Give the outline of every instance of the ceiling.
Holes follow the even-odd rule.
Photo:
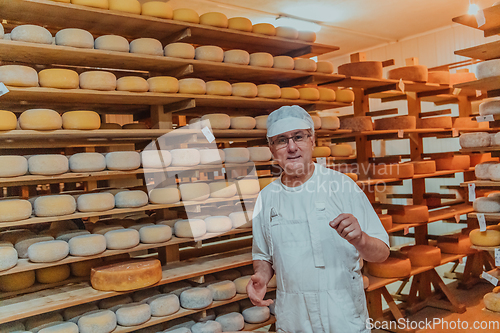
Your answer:
[[[340,50],[331,55],[337,56],[397,41],[408,37],[453,24],[452,18],[466,13],[470,2],[476,3],[481,9],[492,5],[495,0],[307,0],[191,0],[188,6],[185,0],[170,0],[172,7],[177,8],[189,7],[195,9],[200,14],[212,11],[222,12],[229,17],[242,16],[248,17],[253,23],[268,22],[276,22],[276,17],[281,14],[320,22],[322,28],[317,34],[317,43],[339,46]]]

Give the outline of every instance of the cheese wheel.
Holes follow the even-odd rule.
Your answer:
[[[47,154],[43,155],[34,155],[28,158],[28,169],[30,174],[41,175],[53,175],[62,174],[68,172],[69,168],[69,162],[67,157],[63,155],[57,154]]]
[[[26,272],[12,273],[14,274],[4,275],[0,276],[0,290],[5,292],[9,292],[21,290],[26,289],[32,286],[35,282],[35,271],[24,271]]]
[[[417,128],[451,128],[452,126],[452,120],[451,116],[443,116],[441,117],[434,117],[421,119],[417,119]]]
[[[27,87],[38,87],[38,75],[35,69],[26,66],[16,65],[4,65],[0,67],[0,82],[1,82],[8,86]]]
[[[223,28],[227,28],[228,26],[228,18],[223,13],[217,12],[210,12],[200,15],[199,19],[199,23],[205,25],[213,26]]]
[[[106,248],[109,250],[120,250],[132,248],[138,245],[140,241],[140,236],[138,231],[134,229],[126,228],[128,229],[121,229],[111,230],[105,233],[104,236],[106,240]]]
[[[247,292],[246,288],[251,278],[251,275],[245,275],[247,276],[242,276],[235,279],[234,282],[237,294],[247,294]]]
[[[76,210],[76,202],[72,195],[49,195],[36,198],[33,205],[35,215],[39,217],[58,216],[73,214]]]
[[[0,232],[0,241],[3,243],[9,243],[6,245],[10,246],[13,246],[17,241],[26,236],[33,235],[35,234],[31,231],[27,229],[15,229],[13,230],[8,230]],[[7,200],[0,200],[0,203],[5,201],[9,201]],[[16,204],[14,203],[10,202],[12,203],[10,204]],[[18,199],[13,199],[16,200]]]
[[[330,156],[331,152],[330,148],[326,146],[322,147],[314,147],[312,155],[313,158],[323,157],[327,157]]]
[[[180,308],[180,302],[178,296],[173,294],[168,294],[166,295],[162,294],[155,296],[151,297],[146,300],[147,304],[149,304],[151,311],[151,315],[155,317],[161,317],[170,315],[176,313]]]
[[[293,58],[289,56],[275,56],[273,59],[273,68],[292,70],[294,69],[295,63]]]
[[[17,126],[17,119],[16,115],[12,112],[3,110],[0,110],[0,131],[4,131],[15,130]]]
[[[423,161],[416,161],[408,162],[412,164],[413,164],[414,172],[414,174],[426,174],[435,173],[436,171],[436,162],[432,160],[427,160]]]
[[[497,164],[497,162],[485,162],[475,166],[475,177],[478,179],[491,179],[489,171],[490,166]]]
[[[306,88],[299,88],[298,90],[300,95],[300,99],[304,100],[315,101],[319,100],[320,96],[319,90],[316,88],[308,87],[304,87]]]
[[[224,52],[224,55],[223,62],[244,65],[248,65],[250,61],[250,56],[248,52],[247,51],[235,49],[236,50],[229,50]]]
[[[241,82],[237,83],[233,83],[232,86],[232,95],[235,96],[252,98],[257,96],[258,94],[258,89],[256,85],[252,83],[248,82]]]
[[[316,41],[316,33],[311,31],[299,31],[298,35],[298,39],[301,40],[308,42],[313,43]]]
[[[101,71],[88,71],[80,74],[80,89],[88,89],[104,91],[112,91],[116,89],[116,77],[113,73],[109,72]]]
[[[120,171],[134,170],[139,168],[141,164],[141,159],[139,153],[134,151],[119,151],[107,153],[105,157],[107,169],[112,170],[122,170]]]
[[[62,231],[57,233],[56,235],[56,239],[59,240],[63,240],[69,242],[70,239],[77,236],[86,235],[90,234],[90,232],[86,230],[65,230],[67,231]]]
[[[441,250],[435,246],[425,245],[414,245],[404,247],[400,250],[403,254],[407,255],[410,260],[412,266],[418,267],[427,266],[439,266],[441,263]]]
[[[95,234],[99,234],[103,235],[107,232],[112,230],[123,229],[124,229],[124,227],[120,225],[116,225],[105,224],[101,225],[95,225],[92,230],[92,233]]]
[[[260,23],[258,24],[254,24],[252,27],[252,32],[254,33],[272,36],[275,36],[276,34],[276,29],[272,24],[266,23]]]
[[[252,32],[253,26],[252,28],[252,23],[248,18],[242,17],[235,17],[228,19],[228,24],[227,28],[237,30],[249,32]]]
[[[92,268],[91,273],[91,284],[94,289],[105,291],[127,291],[151,286],[161,280],[162,274],[161,264],[159,260],[153,259],[147,260],[135,260],[111,264],[104,266]]]
[[[240,331],[244,329],[245,323],[243,315],[239,313],[235,312],[231,312],[223,315],[218,316],[216,319],[217,322],[220,323],[223,332]]]
[[[498,59],[495,59],[491,60],[487,60],[483,62],[477,64],[476,71],[476,75],[478,80],[484,79],[484,78],[500,76],[500,60]]]
[[[255,117],[256,123],[256,129],[267,129],[267,121],[268,115],[261,115],[263,116],[259,116]]]
[[[488,175],[490,180],[496,181],[500,180],[500,165],[497,163],[493,164],[488,167]]]
[[[13,199],[9,200],[0,200],[0,222],[9,222],[22,220],[27,219],[31,216],[32,211],[32,207],[31,203],[27,200],[17,199]]]
[[[232,222],[230,218],[226,216],[210,216],[212,217],[208,217],[205,219],[206,229],[207,233],[223,233],[228,231],[232,229]]]
[[[355,96],[353,91],[349,89],[341,89],[336,91],[336,101],[339,102],[348,103],[352,103],[354,100]]]
[[[324,129],[332,130],[337,129],[340,127],[340,121],[338,117],[336,116],[327,116],[325,117],[320,117],[321,119],[321,128]]]
[[[65,258],[69,253],[69,246],[67,242],[60,240],[52,240],[50,241],[46,241],[33,244],[28,248],[28,254],[29,260],[33,262],[44,263],[53,262],[61,260]]]
[[[495,247],[500,245],[500,231],[496,230],[487,230],[484,232],[482,232],[478,229],[476,229],[471,231],[469,235],[470,241],[473,245],[479,246],[490,247]]]
[[[258,52],[250,54],[250,60],[249,64],[250,66],[263,67],[269,68],[273,67],[274,61],[274,59],[272,55],[268,53],[264,52]]]
[[[484,102],[482,102],[479,106],[479,113],[481,116],[492,115],[500,114],[500,100],[498,99],[491,99],[493,100],[488,100]]]
[[[212,129],[229,129],[231,125],[231,119],[229,115],[220,113],[215,113],[213,114],[208,114],[201,117],[202,122],[203,121],[208,120]]]
[[[56,266],[39,269],[35,270],[36,281],[43,284],[57,283],[65,280],[70,277],[70,269],[69,265],[59,265],[61,266]]]
[[[176,43],[172,43],[165,46],[164,51],[164,55],[168,57],[171,57],[187,59],[194,59],[195,57],[195,48],[190,44],[178,42]]]
[[[290,27],[282,26],[278,26],[280,27],[276,27],[276,36],[289,39],[297,39],[299,34],[297,29]]]
[[[85,277],[90,276],[90,274],[91,268],[97,266],[101,264],[102,260],[101,258],[97,258],[97,259],[88,260],[79,262],[75,262],[70,264],[71,273],[73,276],[80,277]]]
[[[30,235],[20,238],[14,245],[14,247],[17,253],[17,256],[22,259],[27,258],[28,258],[28,248],[33,244],[45,241],[55,240],[52,236],[36,235]]]
[[[106,167],[106,163],[104,155],[97,153],[79,153],[72,155],[69,159],[69,167],[72,172],[95,172],[104,170]]]
[[[428,82],[431,83],[435,83],[445,85],[450,85],[450,76],[451,78],[449,71],[430,71],[432,72],[428,72]]]
[[[114,312],[109,310],[98,310],[82,315],[78,320],[78,328],[80,333],[110,333],[115,329],[117,325],[117,321],[116,316]]]
[[[136,326],[144,323],[151,318],[151,310],[149,305],[145,303],[131,303],[124,305],[120,306],[116,311],[117,322],[119,325],[127,327],[132,326]]]
[[[170,226],[164,225],[153,225],[149,226],[145,226],[139,229],[140,241],[147,244],[158,243],[162,243],[167,241],[172,238],[172,230]]]
[[[53,110],[45,109],[31,109],[25,111],[20,115],[19,120],[19,126],[24,130],[38,130],[42,131],[47,130],[56,130],[61,129],[62,125],[62,119],[60,114]]]
[[[89,193],[81,195],[77,198],[77,207],[80,212],[98,212],[110,210],[114,208],[115,204],[115,200],[113,194],[109,193]]]
[[[38,73],[39,81],[41,87],[53,88],[66,89],[79,89],[79,77],[78,73],[72,70],[64,69],[53,68],[43,70]]]
[[[278,85],[272,84],[262,84],[257,86],[258,92],[258,97],[266,98],[277,99],[281,97],[281,89]]]
[[[104,35],[95,39],[94,44],[94,48],[102,50],[122,52],[129,52],[130,48],[128,40],[121,36],[113,35]]]
[[[230,127],[233,129],[253,129],[256,125],[256,121],[253,117],[245,116],[241,116],[237,117],[231,117],[230,120]]]
[[[492,197],[481,197],[479,198],[478,198],[474,201],[473,206],[475,211],[481,213],[495,213],[500,212],[500,201],[498,198]]]
[[[384,261],[380,263],[372,262],[367,262],[366,266],[369,274],[376,277],[385,278],[400,278],[409,276],[411,273],[411,263],[409,258],[402,259],[390,257]]]
[[[312,120],[313,120],[314,128],[315,129],[320,129],[321,127],[321,118],[318,116],[311,116]]]
[[[270,311],[268,307],[266,306],[262,307],[258,306],[253,306],[242,311],[242,314],[244,318],[245,322],[252,324],[262,323],[270,319]]]
[[[248,162],[250,158],[250,154],[247,148],[226,148],[224,149],[225,157],[225,162],[228,163],[244,163]]]
[[[212,320],[209,320],[205,322],[199,322],[195,324],[191,327],[191,332],[194,333],[207,333],[212,332],[217,333],[222,332],[222,327],[220,323]],[[212,319],[215,319],[215,315],[214,318]]]
[[[217,181],[209,183],[210,193],[210,197],[215,198],[229,198],[235,196],[237,192],[236,186],[234,182],[228,182],[224,180],[222,181]]]
[[[28,160],[23,156],[16,156],[0,156],[0,177],[15,177],[25,175],[28,171]]]
[[[319,87],[318,89],[319,93],[319,100],[323,101],[332,102],[336,100],[335,90],[327,88],[323,88]]]
[[[387,75],[388,75],[388,79],[400,80],[400,79],[409,81],[422,82],[427,82],[428,78],[428,71],[426,66],[420,65],[414,65],[412,66],[407,66],[390,70]]]
[[[142,4],[141,15],[151,16],[156,17],[167,19],[172,19],[173,15],[173,11],[172,7],[168,3],[161,1],[149,1]]]
[[[257,194],[260,190],[260,185],[258,181],[258,179],[240,179],[236,181],[238,192],[241,195],[252,195]]]
[[[141,164],[143,168],[162,169],[168,167],[171,163],[172,157],[169,151],[165,150],[159,150],[153,149],[155,150],[145,150],[140,153],[141,157]]]
[[[213,298],[212,291],[207,288],[192,288],[183,291],[180,295],[180,302],[182,307],[186,309],[191,309],[193,310],[202,309],[208,306],[213,303]]]
[[[179,83],[177,78],[168,76],[159,76],[153,77],[148,79],[147,82],[150,92],[167,93],[177,93],[179,89]]]
[[[197,12],[191,9],[183,8],[179,8],[181,9],[175,9],[173,12],[173,20],[183,21],[185,22],[196,23],[196,24],[200,23],[200,18]]]
[[[438,237],[437,241],[437,245],[441,250],[442,253],[455,254],[467,254],[474,253],[476,250],[471,249],[471,243],[470,239],[468,235],[456,234],[457,242],[449,241],[449,237]]]
[[[212,81],[206,82],[206,94],[210,95],[231,96],[232,94],[232,87],[230,83],[226,81],[216,80],[217,81]]]
[[[338,73],[349,77],[353,76],[366,77],[377,79],[383,79],[383,69],[382,62],[376,61],[363,61],[361,62],[356,62],[344,64],[338,67]]]
[[[200,157],[200,164],[220,164],[224,162],[225,160],[225,154],[223,150],[215,149],[199,149]]]
[[[331,156],[336,157],[347,157],[353,155],[353,149],[351,145],[344,143],[339,144],[330,145],[329,147],[331,152]]]
[[[395,130],[412,129],[416,129],[416,116],[398,116],[396,117],[391,117],[379,119],[374,120],[374,124],[375,130]]]
[[[272,154],[269,148],[270,147],[250,147],[246,149],[248,149],[250,156],[250,160],[256,162],[261,162],[268,161],[272,159]]]
[[[317,69],[315,70],[319,73],[332,74],[334,71],[334,66],[331,62],[327,61],[319,61],[316,63]]]
[[[236,294],[236,286],[234,282],[233,281],[225,280],[227,281],[223,281],[210,284],[206,287],[212,291],[213,299],[214,301],[218,301],[227,300],[232,298],[237,295]]]
[[[5,34],[4,28],[2,24],[0,22],[0,39],[3,39]]]
[[[286,88],[281,88],[281,98],[284,99],[300,99],[300,93],[298,89],[290,87],[284,87]]]
[[[405,205],[407,206],[402,206],[398,208],[392,208],[388,210],[388,214],[392,216],[393,223],[424,223],[428,222],[429,218],[428,206],[418,205]]]
[[[85,130],[90,130],[99,129],[101,125],[100,118],[99,114],[93,111],[72,111],[66,112],[62,115],[62,125],[64,129]]]
[[[114,123],[101,123],[100,129],[108,129],[117,130],[122,129],[122,126],[120,124]]]
[[[500,295],[497,290],[495,292],[496,287],[492,292],[488,293],[483,296],[483,302],[485,306],[486,309],[495,312],[500,312]]]
[[[100,8],[104,9],[108,9],[109,7],[109,5],[108,0],[71,0],[72,5],[73,4],[85,6]]]
[[[38,333],[78,333],[79,331],[78,327],[75,323],[71,322],[66,322],[62,323],[58,322],[55,322],[47,326],[44,325],[43,328],[38,331]]]
[[[210,189],[208,184],[201,182],[195,183],[184,183],[179,185],[179,189],[181,196],[182,201],[190,201],[192,200],[196,201],[200,201],[208,199],[210,195]]]
[[[496,134],[499,134],[497,133],[495,134],[493,136],[493,133],[490,137],[491,140],[491,144],[492,146],[496,146],[500,145],[500,136]]]
[[[97,234],[91,234],[89,235],[84,235],[76,236],[70,239],[68,243],[69,245],[70,254],[74,256],[89,256],[98,254],[104,252],[106,249],[106,239],[103,235]]]
[[[132,191],[124,191],[120,192],[115,195],[115,207],[120,208],[134,208],[141,207],[147,205],[148,201],[148,195],[144,191],[140,190],[134,190]]]
[[[8,270],[9,269],[17,265],[18,257],[18,253],[16,249],[12,247],[8,246],[0,246],[0,271]]]
[[[84,304],[78,305],[73,307],[67,308],[63,310],[63,316],[64,320],[68,321],[76,317],[78,317],[88,312],[92,311],[99,310],[99,307],[94,303],[86,303]]]
[[[109,10],[113,10],[117,11],[130,13],[140,15],[141,13],[141,3],[137,0],[108,0],[109,4]]]
[[[217,46],[207,45],[203,46],[200,46],[195,49],[195,59],[200,60],[210,61],[217,62],[222,62],[224,58],[224,53],[223,49]]]
[[[481,132],[478,132],[474,133],[462,133],[460,136],[460,144],[462,148],[467,148],[486,147],[490,146],[491,142],[491,137],[489,133]]]
[[[314,60],[306,58],[298,58],[294,60],[294,69],[297,70],[305,71],[310,72],[315,72],[317,68],[316,62]]]
[[[200,154],[198,150],[194,148],[188,148],[184,149],[175,149],[170,151],[172,157],[172,161],[171,166],[194,166],[200,164]]]
[[[383,226],[386,231],[392,229],[393,224],[392,223],[392,216],[388,215],[377,214]]]
[[[52,44],[53,40],[52,35],[46,28],[40,26],[27,24],[28,25],[21,25],[16,27],[11,31],[10,36],[11,40],[16,41],[35,43],[44,44]]]
[[[94,39],[91,33],[85,30],[81,29],[72,28],[69,28],[58,31],[55,36],[55,44],[58,45],[74,47],[81,48],[94,49]]]
[[[141,77],[132,76],[128,76],[126,77],[122,77],[117,80],[116,85],[116,90],[119,91],[142,92],[146,92],[149,91],[149,85],[148,83],[145,79]]]
[[[182,220],[175,222],[174,229],[174,233],[176,237],[187,238],[198,238],[206,234],[206,225],[204,220],[198,219],[191,219],[187,220]]]
[[[449,170],[468,170],[470,167],[470,157],[467,155],[455,155],[451,157],[441,158],[439,158],[435,160],[436,164],[436,170],[438,171]]]
[[[414,173],[414,169],[413,164],[409,163],[403,163],[399,164],[385,164],[373,165],[373,168],[370,170],[372,178],[378,179],[391,178],[409,178],[413,177]]]
[[[152,38],[139,38],[130,42],[130,53],[134,53],[160,56],[164,55],[164,50],[162,45],[160,41],[156,39]]]
[[[205,94],[206,92],[206,84],[203,80],[196,78],[185,78],[187,79],[183,79],[179,80],[179,93],[184,94]]]

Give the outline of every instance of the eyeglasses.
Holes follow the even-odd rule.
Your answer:
[[[297,134],[287,137],[283,136],[279,137],[271,143],[274,145],[277,150],[283,149],[287,147],[289,143],[289,140],[292,139],[295,143],[299,145],[304,143],[305,142],[307,138],[311,137],[312,135],[308,133],[297,133]]]

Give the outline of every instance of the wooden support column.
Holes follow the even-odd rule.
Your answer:
[[[156,129],[169,129],[173,128],[172,121],[172,114],[171,112],[167,113],[164,112],[164,108],[163,105],[155,105],[151,106],[151,119],[152,127]]]
[[[356,136],[356,151],[358,167],[360,172],[360,179],[367,179],[367,174],[365,173],[368,169],[368,161],[372,156],[372,146],[371,141],[368,140],[366,136]],[[364,94],[364,89],[358,88],[353,89],[355,95],[354,106],[354,117],[365,116],[369,111],[369,97]]]

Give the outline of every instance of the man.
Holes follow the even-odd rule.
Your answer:
[[[253,256],[254,274],[246,288],[253,305],[266,306],[272,304],[273,300],[264,300],[267,284],[275,272],[277,280],[277,293],[275,309],[278,332],[318,332],[341,333],[370,332],[366,329],[367,311],[362,280],[360,258],[374,262],[384,261],[390,255],[388,236],[366,196],[350,178],[340,173],[313,163],[312,154],[315,145],[313,121],[308,113],[298,106],[285,106],[271,113],[267,121],[267,138],[275,160],[279,163],[283,170],[281,177],[262,190],[255,205],[253,219]]]

